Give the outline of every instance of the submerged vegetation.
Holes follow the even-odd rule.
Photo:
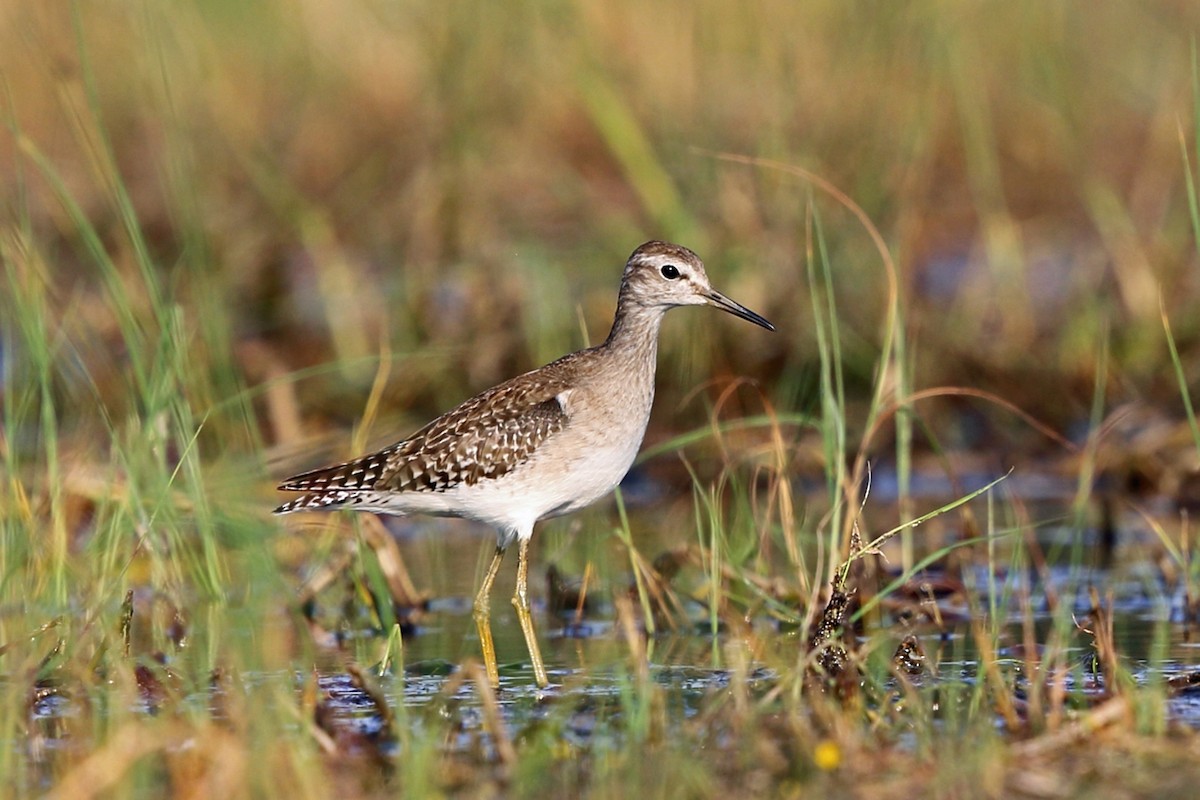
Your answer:
[[[1200,162],[1199,10],[1188,5],[785,3],[454,4],[277,0],[250,4],[110,2],[0,5],[0,204],[0,774],[11,797],[514,795],[937,797],[1133,797],[1188,792],[1200,781],[1195,626],[1200,618],[1200,556],[1189,514],[1199,498],[1200,434],[1192,400],[1200,372],[1197,167]],[[539,611],[552,690],[534,689],[514,619],[495,610],[502,688],[493,692],[478,663],[468,599],[491,549],[490,534],[458,521],[338,516],[284,523],[271,517],[273,478],[380,444],[478,390],[602,336],[622,258],[646,238],[676,239],[701,253],[720,287],[780,325],[769,339],[680,312],[665,327],[657,406],[642,459],[615,501],[540,527],[533,562],[550,571]]]

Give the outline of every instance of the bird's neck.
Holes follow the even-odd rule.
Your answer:
[[[600,348],[606,356],[605,360],[616,369],[610,368],[608,374],[619,377],[619,385],[610,387],[615,393],[619,393],[628,412],[624,420],[614,420],[614,432],[621,425],[631,425],[639,430],[638,441],[648,422],[653,402],[659,330],[666,308],[618,303],[618,310],[609,336]]]
[[[656,358],[659,331],[666,308],[661,306],[646,306],[620,301],[612,328],[603,347],[615,355],[647,362],[652,366]]]

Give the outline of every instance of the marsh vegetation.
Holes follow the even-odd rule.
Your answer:
[[[1190,513],[1200,499],[1200,436],[1191,404],[1200,375],[1199,83],[1194,4],[760,2],[757,6],[276,0],[254,3],[2,3],[0,7],[0,204],[0,773],[9,797],[508,796],[1140,797],[1190,792],[1200,779],[1195,628],[1200,616],[1200,559]],[[678,240],[701,253],[720,288],[779,325],[771,338],[680,311],[664,327],[655,413],[643,455],[615,500],[542,526],[534,537],[539,627],[553,688],[534,688],[516,622],[496,603],[501,689],[493,693],[480,672],[469,601],[492,548],[491,532],[453,520],[273,516],[275,478],[388,443],[479,390],[604,336],[623,257],[646,238]],[[837,587],[848,601],[827,636],[813,636]]]

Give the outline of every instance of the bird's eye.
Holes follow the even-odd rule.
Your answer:
[[[667,264],[661,267],[661,273],[663,277],[669,280],[677,279],[680,275],[679,269],[674,264]]]

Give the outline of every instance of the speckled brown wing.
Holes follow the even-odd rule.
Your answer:
[[[481,480],[498,478],[526,461],[541,444],[565,427],[568,419],[564,400],[568,385],[558,369],[544,368],[488,390],[434,420],[402,442],[356,460],[299,474],[284,481],[278,489],[310,493],[277,508],[277,513],[339,505],[354,505],[364,493],[440,492],[463,484],[472,486]]]
[[[473,485],[481,480],[500,477],[528,459],[545,440],[562,429],[567,421],[564,405],[558,398],[566,386],[556,379],[532,383],[525,381],[505,384],[472,399],[434,421],[405,441],[389,449],[383,474],[374,488],[390,492],[441,491],[463,484]]]

